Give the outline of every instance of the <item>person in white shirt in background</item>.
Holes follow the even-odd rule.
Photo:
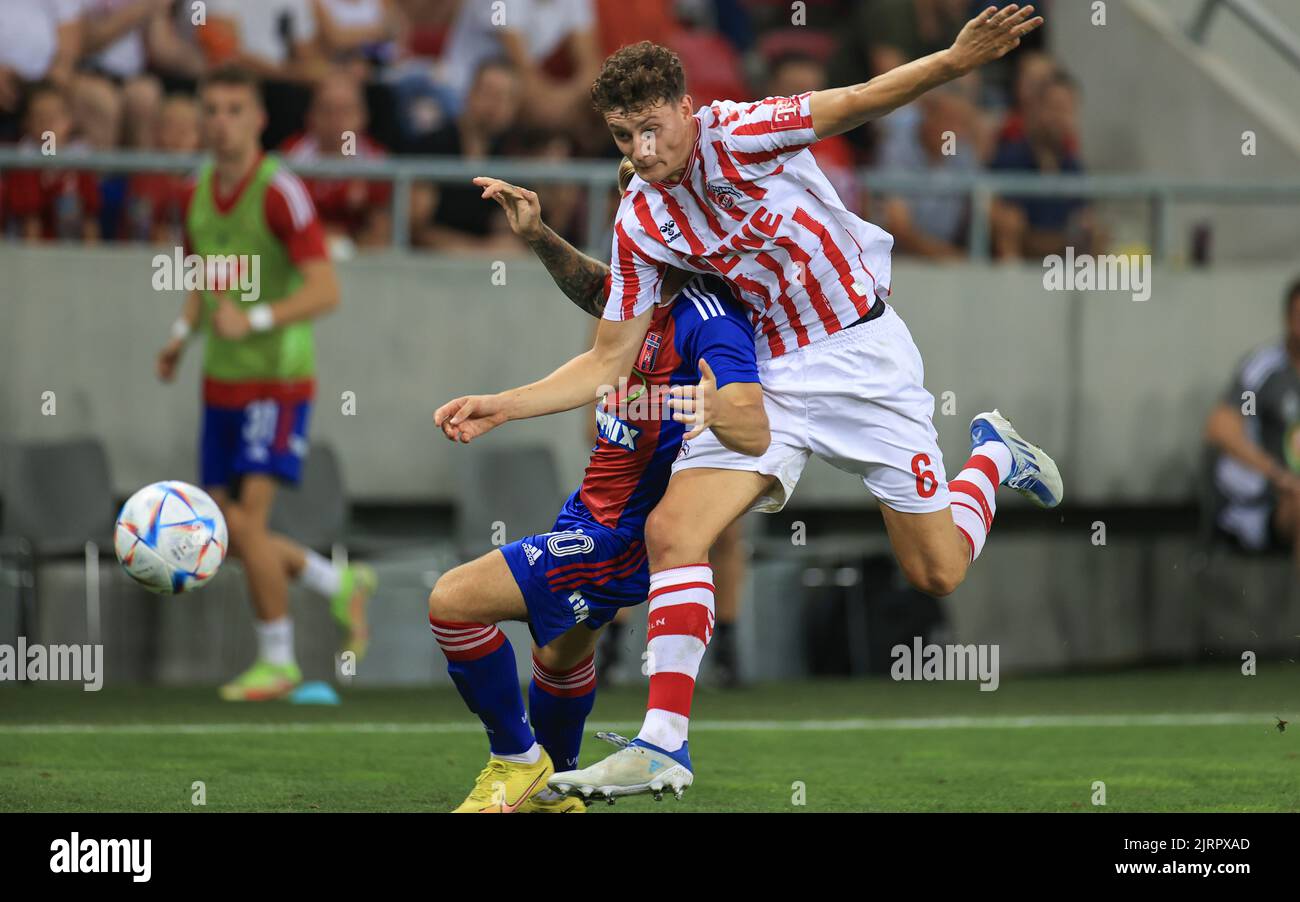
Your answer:
[[[16,114],[21,106],[24,83],[48,81],[60,87],[67,87],[72,79],[75,62],[80,51],[79,0],[45,0],[39,3],[28,0],[0,0],[0,78],[0,113]]]
[[[233,62],[254,72],[262,81],[315,82],[327,74],[328,70],[313,0],[208,0],[208,7],[206,47],[210,63]]]
[[[504,54],[520,74],[524,92],[520,108],[522,124],[563,131],[590,118],[588,91],[601,63],[595,28],[595,17],[591,0],[503,0],[502,4],[464,2],[449,35],[443,59],[441,80],[457,103],[456,116],[483,61]],[[548,63],[565,56],[569,74],[561,78],[548,73]]]

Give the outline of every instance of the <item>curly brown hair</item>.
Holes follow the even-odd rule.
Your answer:
[[[603,115],[611,111],[637,112],[662,102],[676,103],[686,94],[684,73],[679,57],[666,47],[647,41],[635,44],[624,46],[606,59],[591,89],[591,99],[596,111]]]

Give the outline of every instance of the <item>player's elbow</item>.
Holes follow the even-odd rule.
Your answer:
[[[1221,448],[1229,441],[1231,435],[1235,429],[1239,429],[1239,425],[1236,421],[1236,412],[1221,403],[1214,408],[1206,419],[1203,435],[1204,441],[1212,447]]]
[[[320,261],[305,272],[307,286],[314,295],[317,316],[333,312],[339,305],[341,301],[341,293],[334,267],[326,261]]]
[[[322,287],[322,304],[323,312],[327,313],[332,312],[338,308],[341,302],[341,292],[337,280],[331,271],[330,276]]]

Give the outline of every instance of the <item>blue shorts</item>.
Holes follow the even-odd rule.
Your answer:
[[[205,404],[200,445],[200,472],[203,486],[235,489],[241,476],[252,473],[270,474],[289,484],[298,484],[307,447],[307,430],[311,401],[254,400],[243,407],[221,407]]]
[[[621,608],[634,606],[646,600],[649,589],[648,561],[643,540],[618,533],[587,518],[576,517],[566,510],[557,520],[551,532],[531,535],[500,548],[522,593],[529,615],[529,625],[535,642],[542,647],[580,623],[594,630],[610,622]]]

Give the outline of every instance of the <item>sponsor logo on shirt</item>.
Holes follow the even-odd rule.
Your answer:
[[[799,127],[801,121],[799,100],[795,98],[783,98],[778,100],[774,107],[771,120],[773,130],[791,130]]]
[[[605,439],[612,444],[622,447],[629,451],[636,451],[636,443],[641,431],[622,420],[617,415],[598,406],[596,410],[596,420],[598,436]]]
[[[533,566],[542,553],[540,549],[528,543],[522,543],[521,547],[524,553],[529,567]]]
[[[575,618],[575,625],[584,621],[589,615],[589,608],[586,601],[578,591],[574,591],[568,598]]]

